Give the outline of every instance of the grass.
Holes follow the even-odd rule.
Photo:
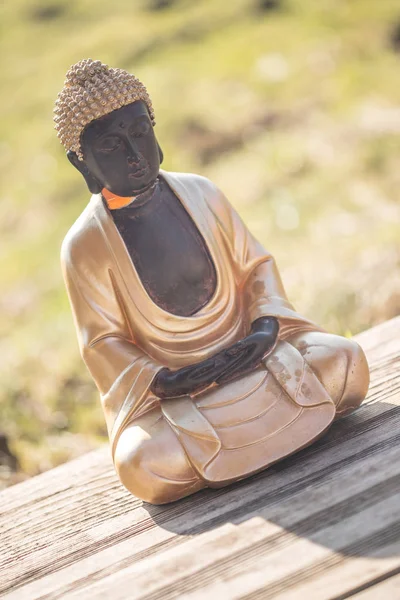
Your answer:
[[[261,10],[262,0],[182,0],[170,1],[167,7],[158,9],[156,0],[78,2],[18,0],[0,6],[0,41],[2,86],[0,136],[0,252],[2,256],[0,314],[0,382],[1,430],[20,465],[16,472],[5,450],[0,478],[4,486],[51,467],[98,445],[107,438],[96,391],[81,361],[59,267],[59,248],[63,237],[88,200],[87,189],[67,161],[51,125],[53,104],[69,65],[87,56],[131,70],[145,82],[153,99],[157,121],[156,132],[165,154],[164,169],[202,173],[220,185],[252,230],[277,258],[289,296],[300,311],[334,332],[350,335],[400,313],[400,211],[398,158],[400,147],[400,89],[397,83],[399,55],[391,44],[391,35],[400,18],[397,0],[379,3],[368,0],[282,0],[271,10]]]

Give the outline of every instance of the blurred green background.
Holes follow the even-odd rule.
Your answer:
[[[63,237],[90,198],[82,180],[67,161],[53,129],[52,106],[70,65],[87,56],[136,73],[148,88],[156,111],[156,132],[165,154],[164,169],[176,171],[193,171],[207,176],[221,187],[252,230],[277,259],[289,296],[299,311],[336,333],[351,335],[400,313],[400,136],[400,6],[398,0],[173,0],[82,0],[78,2],[17,0],[0,4],[1,99],[0,309],[0,486],[8,485],[61,463],[106,441],[106,432],[97,393],[81,360],[59,265],[59,249]]]

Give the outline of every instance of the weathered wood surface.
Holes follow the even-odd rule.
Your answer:
[[[335,424],[324,438],[310,448],[280,463],[268,471],[224,490],[207,490],[177,503],[161,507],[149,506],[129,495],[116,480],[107,448],[99,450],[0,493],[0,594],[11,600],[104,598],[153,600],[218,598],[223,599],[336,600],[350,598],[361,600],[400,598],[400,322],[398,318],[357,337],[368,355],[372,373],[372,382],[367,402],[358,412]]]

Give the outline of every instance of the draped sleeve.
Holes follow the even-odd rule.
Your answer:
[[[216,218],[225,243],[229,250],[233,265],[237,286],[243,298],[243,304],[248,323],[252,323],[258,318],[265,316],[274,316],[279,320],[280,328],[279,335],[280,339],[285,339],[291,335],[300,331],[311,330],[323,330],[314,323],[298,314],[288,299],[274,258],[254,237],[221,191],[209,180],[202,178],[202,183],[208,203]]]
[[[66,236],[61,248],[61,261],[64,278],[77,332],[81,355],[99,390],[111,441],[115,439],[127,419],[133,414],[140,414],[156,403],[157,399],[151,395],[150,387],[156,373],[163,367],[148,356],[136,345],[126,317],[121,295],[116,284],[114,273],[114,267],[106,242],[99,231],[94,217],[79,220]]]

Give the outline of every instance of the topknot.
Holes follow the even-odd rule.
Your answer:
[[[72,66],[66,74],[65,85],[79,85],[84,86],[85,82],[86,81],[103,71],[112,71],[107,66],[102,64],[99,60],[94,61],[90,59],[85,59]]]
[[[153,126],[155,125],[154,112],[150,98],[145,87],[136,77],[121,69],[111,68],[97,60],[85,59],[70,67],[67,73],[63,88],[58,95],[55,105],[54,116],[55,127],[58,137],[68,152],[70,150],[75,151],[81,161],[83,157],[80,142],[81,135],[84,129],[90,122],[137,100],[143,101],[147,106]]]

